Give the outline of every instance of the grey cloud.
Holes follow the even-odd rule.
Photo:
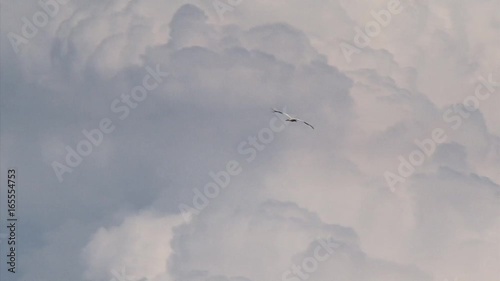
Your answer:
[[[403,1],[408,8],[348,65],[339,51],[338,42],[352,39],[354,26],[364,24],[370,11],[385,6],[387,1],[331,1],[323,5],[293,1],[247,1],[223,22],[215,21],[213,12],[182,1],[147,1],[78,1],[16,57],[5,39],[1,41],[1,129],[2,168],[10,164],[19,167],[23,188],[19,190],[22,207],[22,237],[24,241],[21,278],[47,280],[110,280],[110,270],[136,263],[130,270],[151,280],[272,280],[281,278],[281,272],[310,255],[318,237],[333,237],[346,245],[342,253],[323,263],[310,279],[393,280],[442,280],[459,276],[461,280],[489,280],[498,274],[496,248],[500,229],[498,195],[500,154],[494,152],[498,141],[498,111],[494,107],[499,95],[493,95],[455,131],[442,118],[442,113],[474,92],[477,75],[499,74],[493,58],[498,57],[498,30],[493,23],[498,20],[496,1],[419,3]],[[407,156],[415,147],[414,138],[423,139],[436,127],[445,127],[449,139],[393,194],[383,181],[383,171],[397,167],[398,155]],[[76,146],[84,129],[94,128],[102,117],[110,117],[118,128],[59,185],[49,163],[65,157],[64,145]],[[249,164],[237,150],[238,145],[270,123],[270,108],[282,106],[316,125],[316,130],[305,133],[301,126],[288,126]],[[211,180],[208,172],[221,170],[230,159],[241,162],[244,171],[192,221],[182,224],[177,204],[192,201],[194,188],[201,188]],[[109,108],[112,101],[143,81],[144,65],[157,66],[171,74],[122,123]],[[7,16],[2,8],[2,36],[19,21],[15,16]],[[138,261],[128,260],[143,253]]]

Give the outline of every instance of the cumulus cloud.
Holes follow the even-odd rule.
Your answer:
[[[496,83],[485,86],[480,77],[500,82],[498,1],[401,1],[402,11],[348,61],[339,45],[353,42],[357,27],[364,28],[376,12],[386,9],[391,1],[327,1],[321,4],[298,1],[243,1],[219,17],[210,1],[143,1],[76,1],[69,4],[16,55],[7,40],[2,40],[1,127],[2,167],[13,166],[22,169],[22,237],[25,243],[21,251],[20,277],[42,280],[111,280],[119,275],[135,280],[212,280],[237,281],[268,280],[454,280],[495,280],[498,276],[500,219],[500,117],[497,110],[500,88]],[[51,167],[52,161],[64,161],[67,146],[74,147],[84,136],[81,131],[97,128],[101,118],[109,118],[116,127],[60,184]],[[256,150],[252,160],[237,147],[270,124],[272,107],[283,107],[316,125],[314,131],[292,124],[273,136],[273,140]],[[237,161],[243,170],[203,209],[186,222],[178,204],[192,204],[195,190],[214,180],[208,173],[222,171],[230,160]],[[109,106],[143,81],[146,65],[170,73],[123,121]],[[397,174],[399,163],[420,147],[414,142],[432,139],[435,128],[443,129],[446,141],[433,144],[431,153],[402,181],[391,191],[383,175],[387,170]],[[2,36],[19,27],[21,17],[34,12],[3,1],[13,12],[9,17],[2,8]],[[304,269],[326,239],[339,245],[310,272]],[[478,86],[492,94],[470,113],[462,104],[465,98],[475,95]],[[300,265],[307,278],[292,269]]]
[[[155,216],[150,213],[142,213],[135,216],[127,217],[121,225],[113,227],[107,228],[102,227],[93,234],[91,241],[83,250],[83,257],[88,263],[88,270],[86,273],[86,277],[91,280],[102,280],[116,278],[120,274],[128,276],[128,278],[136,277],[152,279],[159,277],[169,278],[165,270],[168,261],[168,257],[173,254],[170,243],[174,234],[173,228],[180,223],[180,218],[172,217],[161,217]]]

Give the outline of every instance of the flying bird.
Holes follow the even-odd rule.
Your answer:
[[[274,108],[273,107],[273,112],[275,113],[279,113],[287,117],[288,118],[284,121],[293,122],[301,122],[307,125],[313,129],[315,128],[312,125],[305,121],[297,118],[293,117],[286,113],[281,111]]]

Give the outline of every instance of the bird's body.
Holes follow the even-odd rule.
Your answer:
[[[287,117],[288,118],[284,121],[293,122],[301,122],[307,125],[313,129],[315,128],[312,125],[305,121],[291,116],[288,114],[279,110],[273,108],[273,112],[275,113],[279,113]]]

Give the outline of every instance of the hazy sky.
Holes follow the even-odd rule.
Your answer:
[[[7,272],[5,240],[1,240],[1,280],[74,281],[317,281],[500,281],[500,12],[500,0],[421,0],[336,0],[314,1],[284,0],[163,0],[62,0],[20,1],[0,0],[1,10],[1,200],[2,235],[6,233],[6,168],[17,168],[17,262],[15,274]],[[287,124],[271,111],[274,106],[314,124],[314,130],[300,123]]]

